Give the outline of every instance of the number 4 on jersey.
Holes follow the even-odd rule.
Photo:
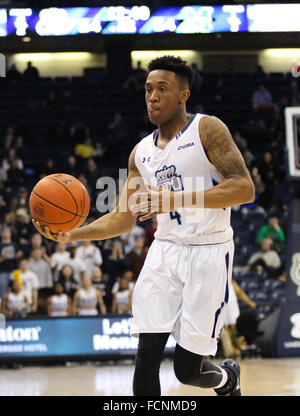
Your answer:
[[[171,211],[170,214],[171,221],[172,220],[176,219],[178,223],[178,225],[181,225],[182,224],[181,220],[181,216],[177,210],[173,211]]]

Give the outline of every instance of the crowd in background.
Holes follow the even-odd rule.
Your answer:
[[[67,152],[62,164],[59,158],[50,157],[25,174],[26,168],[22,155],[26,147],[25,132],[15,119],[9,122],[2,136],[2,158],[0,164],[0,296],[2,303],[2,311],[8,316],[47,315],[52,316],[91,315],[111,313],[130,314],[132,292],[155,232],[157,224],[155,218],[144,223],[137,223],[131,233],[110,240],[64,244],[43,239],[36,231],[31,223],[28,202],[33,183],[43,177],[61,170],[78,178],[86,187],[91,197],[91,212],[87,222],[91,222],[100,215],[96,209],[96,184],[100,177],[111,172],[107,166],[125,167],[133,143],[155,129],[148,121],[144,108],[136,124],[134,138],[124,110],[117,107],[100,139],[93,137],[92,130],[82,115],[82,110],[67,88],[59,93],[51,91],[38,103],[45,113],[56,114],[58,121],[54,128],[49,129],[49,134],[58,146],[62,143]],[[247,124],[236,125],[231,131],[235,142],[242,153],[255,185],[256,195],[254,203],[232,208],[233,217],[238,213],[245,217],[250,213],[262,213],[265,219],[264,223],[254,230],[256,251],[249,255],[245,264],[236,264],[244,272],[251,270],[258,272],[264,271],[269,277],[285,281],[285,266],[284,257],[287,223],[287,206],[278,189],[285,184],[283,114],[285,105],[300,105],[300,90],[298,81],[293,79],[283,95],[275,100],[263,81],[267,77],[262,68],[257,68],[262,75],[256,89],[252,93]],[[140,62],[128,78],[120,81],[122,95],[143,101],[145,72]],[[196,77],[192,92],[191,112],[206,112],[205,89],[207,75],[194,66]],[[214,114],[223,119],[221,110],[229,100],[230,93],[220,75],[214,80],[209,99],[216,110]],[[27,75],[21,75],[13,65],[8,74],[8,81],[12,85],[20,83],[22,76],[32,80],[39,76],[30,62],[27,69]],[[266,137],[266,143],[261,143],[261,137]],[[71,122],[65,123],[66,114]],[[31,101],[33,112],[35,103]]]

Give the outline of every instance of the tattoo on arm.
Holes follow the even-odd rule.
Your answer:
[[[248,176],[249,173],[241,154],[234,142],[232,137],[226,125],[216,117],[209,116],[204,118],[201,122],[199,128],[203,146],[210,161],[221,174],[226,178],[233,176]]]

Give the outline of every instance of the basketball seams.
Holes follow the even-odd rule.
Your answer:
[[[83,206],[81,212],[81,218],[85,216],[82,215],[85,205],[85,196],[83,187],[81,183],[79,184],[81,184],[81,188],[83,196]],[[80,216],[74,226],[74,229],[78,223],[80,219]]]
[[[75,203],[76,209],[76,214],[74,215],[77,215],[78,211],[78,206],[77,202],[72,193],[65,185],[56,179],[50,176],[46,179],[52,180],[61,185],[70,195]]]
[[[75,217],[80,217],[82,218],[85,217],[78,214],[75,214],[75,213],[68,210],[55,204],[55,203],[49,201],[35,192],[36,191],[32,191],[33,194],[39,198],[53,206],[66,212],[74,216],[71,221],[73,221]],[[58,224],[62,224],[64,223],[60,223]],[[44,220],[45,219],[41,220],[44,221]],[[69,222],[68,220],[67,222]]]

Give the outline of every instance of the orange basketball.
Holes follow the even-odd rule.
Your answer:
[[[30,196],[29,204],[32,217],[42,225],[46,225],[53,234],[59,231],[66,232],[70,231],[79,227],[83,224],[89,214],[90,206],[90,200],[89,195],[84,185],[77,179],[70,175],[57,173],[45,177],[38,182],[33,189]]]

